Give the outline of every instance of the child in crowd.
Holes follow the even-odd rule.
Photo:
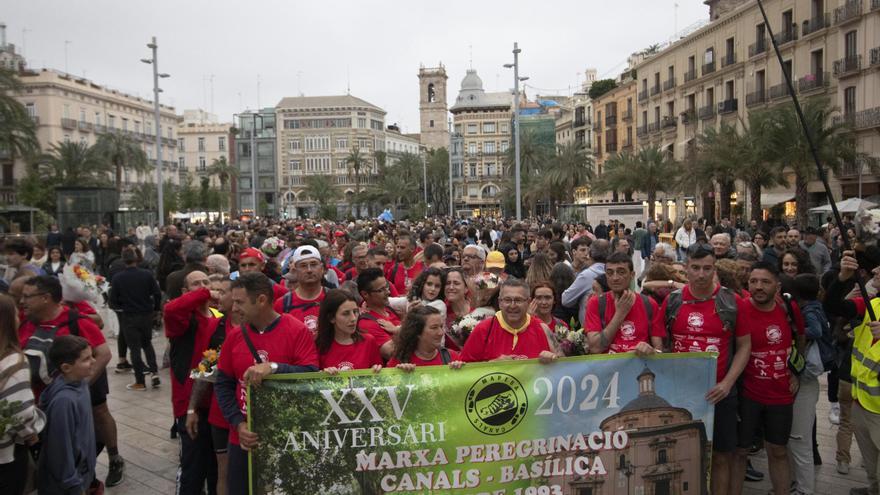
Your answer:
[[[442,298],[444,292],[443,273],[439,268],[428,267],[421,272],[412,283],[409,293],[406,297],[395,297],[389,298],[389,305],[394,311],[402,316],[416,305],[431,306],[437,309],[445,321],[446,315],[446,305]]]

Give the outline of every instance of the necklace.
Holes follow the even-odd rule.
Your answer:
[[[418,350],[416,350],[412,353],[417,357],[425,361],[429,361],[435,358],[436,357],[439,350],[435,349],[433,353],[431,353],[430,357],[426,357],[423,353],[422,355]]]

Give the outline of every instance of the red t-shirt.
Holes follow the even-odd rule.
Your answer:
[[[461,353],[460,360],[467,362],[478,362],[489,361],[504,355],[513,356],[523,359],[537,358],[542,351],[550,351],[551,347],[541,321],[533,317],[528,327],[518,334],[516,346],[513,345],[513,335],[502,328],[496,317],[490,317],[478,323],[466,341]]]
[[[361,334],[361,339],[351,344],[341,344],[333,340],[330,347],[327,352],[319,355],[319,360],[320,368],[323,369],[330,367],[334,367],[343,371],[347,370],[366,369],[370,368],[374,365],[382,365],[383,361],[379,350],[380,346],[373,335],[369,334]]]
[[[664,337],[666,333],[662,315],[658,305],[652,298],[647,298],[652,310],[652,317],[650,323],[646,309],[640,295],[636,294],[635,301],[610,344],[606,352],[610,354],[633,351],[639,342],[651,342],[650,337]],[[604,320],[606,327],[615,315],[615,298],[607,292],[600,296],[592,296],[587,301],[585,329],[589,334],[603,331],[599,313],[599,297],[605,297],[606,303]]]
[[[319,294],[315,299],[308,300],[300,297],[295,290],[290,292],[292,309],[287,313],[303,322],[312,333],[313,337],[317,335],[318,319],[320,308],[320,303],[325,299],[326,291],[322,288]],[[273,309],[280,314],[284,312],[284,302],[286,296],[276,299],[273,305]]]
[[[273,362],[301,366],[318,366],[318,357],[312,336],[303,323],[288,315],[281,315],[267,332],[261,333],[248,329],[248,335],[263,362]],[[247,388],[242,380],[245,370],[257,363],[243,337],[242,331],[237,331],[227,335],[222,349],[218,365],[220,371],[237,380],[236,395],[241,413],[246,416],[246,392]],[[230,442],[239,446],[237,430],[230,427]]]
[[[438,350],[434,358],[430,360],[424,360],[413,354],[410,356],[409,363],[419,366],[430,366],[443,365],[441,352]],[[460,354],[454,350],[447,349],[449,353],[451,362],[460,360]],[[387,367],[393,367],[402,363],[395,357],[388,361]]]
[[[743,392],[745,396],[754,401],[767,405],[785,405],[794,403],[794,397],[790,392],[790,373],[787,366],[789,353],[792,343],[792,330],[782,303],[777,303],[772,311],[762,311],[755,306],[751,299],[740,299],[737,304],[738,309],[737,326],[746,327],[742,330],[751,335],[751,355],[743,373]],[[797,328],[797,323],[795,318],[796,331],[801,334],[804,328]],[[795,304],[792,302],[793,314]]]
[[[400,324],[400,319],[390,308],[386,308],[386,314],[382,315],[374,311],[368,310],[363,310],[357,324],[358,330],[365,334],[369,334],[373,336],[379,346],[383,345],[393,337],[382,328],[376,320],[386,320],[396,327]]]
[[[385,277],[392,286],[397,290],[398,294],[407,294],[412,283],[424,269],[424,264],[420,261],[414,263],[410,268],[406,268],[403,262],[395,261],[389,261],[385,267]],[[397,269],[395,274],[395,265],[397,265]]]
[[[731,342],[736,337],[746,336],[750,333],[738,325],[735,330],[724,330],[722,321],[715,311],[715,301],[713,297],[706,301],[682,304],[675,320],[672,324],[672,352],[718,352],[716,378],[718,383],[725,377],[729,362],[733,356]],[[691,301],[695,299],[691,294],[689,286],[685,286],[682,292],[682,301]],[[666,314],[668,298],[661,307],[661,314]],[[714,295],[718,292],[721,286],[716,286]]]
[[[57,317],[51,320],[39,323],[38,325],[29,320],[25,320],[18,330],[19,339],[19,343],[22,349],[24,349],[29,338],[36,332],[37,326],[50,327],[61,325],[56,332],[56,336],[70,335],[69,322],[69,308],[62,305],[62,309]],[[89,318],[84,316],[77,319],[77,324],[79,331],[79,336],[85,339],[93,349],[107,342],[101,331]],[[37,401],[41,392],[45,389],[45,385],[41,382],[32,383],[32,390]]]

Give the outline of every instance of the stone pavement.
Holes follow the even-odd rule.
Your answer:
[[[169,433],[173,421],[170,400],[170,386],[167,368],[161,372],[162,382],[161,388],[138,392],[130,391],[125,388],[126,384],[133,382],[133,375],[109,372],[110,394],[108,402],[117,423],[120,452],[126,462],[126,479],[122,484],[106,491],[107,495],[165,495],[174,493],[177,466],[178,442],[170,438]],[[854,440],[852,448],[853,461],[850,474],[845,476],[836,472],[835,456],[837,427],[828,422],[827,383],[823,378],[817,415],[818,439],[823,465],[818,468],[816,495],[847,495],[851,487],[866,486],[866,474],[861,465],[861,455]],[[745,495],[766,495],[770,490],[769,476],[765,476],[765,481],[758,483],[746,483]],[[98,459],[98,477],[103,480],[107,475],[107,454],[102,454]],[[766,458],[762,452],[752,458],[755,467],[766,474],[767,470]],[[160,360],[165,347],[165,339],[159,335],[152,341]],[[107,341],[116,356],[116,340],[111,338]],[[115,368],[116,360],[114,356],[109,368]]]

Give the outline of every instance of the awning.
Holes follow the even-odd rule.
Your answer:
[[[850,198],[839,202],[836,204],[840,213],[853,213],[857,212],[861,209],[869,209],[877,206],[875,203],[857,198]],[[822,206],[816,207],[809,210],[812,213],[830,212],[831,208],[830,203]]]
[[[793,200],[795,196],[794,191],[786,191],[782,192],[762,192],[761,197],[761,208],[771,208],[775,205]]]

